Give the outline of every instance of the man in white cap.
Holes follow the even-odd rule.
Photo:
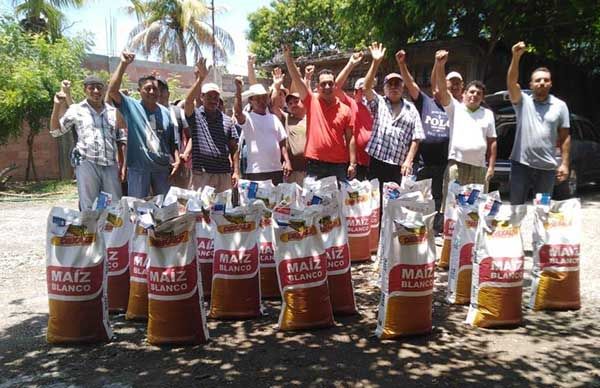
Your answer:
[[[449,91],[453,98],[462,103],[464,88],[464,82],[462,77],[460,73],[456,71],[450,71],[446,76],[446,87],[448,91]],[[432,79],[432,86],[433,84],[433,77]]]
[[[374,119],[371,137],[367,145],[367,153],[371,156],[370,165],[370,172],[371,178],[379,178],[380,184],[391,181],[401,183],[402,176],[412,175],[413,162],[421,140],[425,138],[419,113],[412,103],[403,98],[403,80],[401,75],[397,73],[388,73],[384,79],[384,96],[380,96],[373,91],[375,78],[378,68],[384,57],[385,49],[382,45],[374,42],[370,47],[372,62],[365,79],[364,92]]]
[[[343,91],[343,87],[352,71],[362,60],[364,56],[362,52],[356,52],[351,55],[346,65],[336,78],[335,90],[337,95],[341,102],[348,106],[351,110],[354,122],[354,135],[356,146],[357,171],[356,178],[363,181],[369,177],[369,170],[370,158],[366,151],[366,147],[371,136],[373,122],[373,118],[370,109],[365,105],[364,92],[364,77],[357,79],[354,85],[354,93],[352,98]]]
[[[184,103],[184,112],[191,131],[190,136],[192,140],[192,172],[191,185],[192,189],[197,190],[207,185],[215,188],[218,193],[237,185],[239,177],[238,164],[238,135],[233,120],[219,109],[220,97],[221,92],[219,86],[213,83],[202,84],[208,72],[204,59],[201,59],[196,66],[197,79],[186,96]],[[202,105],[196,108],[194,102],[200,88]]]
[[[244,112],[242,108],[242,91],[243,81],[241,77],[236,77],[235,82],[236,92],[234,106],[234,115],[242,130],[239,143],[245,142],[247,146],[247,157],[246,170],[242,173],[245,179],[257,181],[270,179],[275,185],[283,182],[283,177],[288,176],[291,171],[291,166],[286,147],[287,134],[279,118],[268,111],[268,92],[262,84],[254,84],[243,94],[248,100],[251,108],[251,112]]]

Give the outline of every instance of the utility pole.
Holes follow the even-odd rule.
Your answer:
[[[212,48],[213,66],[216,70],[217,62],[216,57],[215,36],[215,11],[214,0],[211,0],[212,23]]]

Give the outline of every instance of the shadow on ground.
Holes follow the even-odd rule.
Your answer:
[[[434,330],[430,335],[393,341],[381,341],[374,337],[378,292],[374,286],[376,277],[371,265],[353,266],[353,274],[363,273],[355,283],[361,316],[338,318],[336,327],[312,332],[282,333],[277,331],[276,324],[280,302],[266,302],[268,316],[256,320],[235,322],[208,321],[212,341],[204,346],[158,348],[145,343],[145,324],[125,321],[122,314],[111,318],[116,337],[111,343],[92,346],[52,347],[45,343],[46,315],[34,315],[0,333],[2,376],[0,387],[55,384],[90,386],[180,386],[267,386],[290,385],[313,386],[450,386],[491,386],[496,387],[537,385],[600,386],[600,333],[595,312],[584,309],[578,312],[526,313],[525,324],[512,330],[485,330],[471,328],[463,323],[466,313],[465,306],[449,306],[444,300],[446,272],[438,272],[434,306]]]

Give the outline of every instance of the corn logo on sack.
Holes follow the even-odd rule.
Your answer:
[[[277,226],[275,231],[276,241],[275,257],[282,300],[282,305],[278,325],[281,331],[318,328],[334,326],[333,314],[327,280],[327,256],[325,252],[323,240],[318,227],[318,218],[321,211],[321,206],[312,206],[302,210],[292,210],[288,217],[277,220]]]
[[[126,319],[131,320],[146,320],[148,316],[148,291],[147,287],[148,237],[148,230],[155,225],[151,213],[159,209],[154,203],[142,201],[137,201],[133,203],[134,209],[134,228],[130,243],[129,258],[130,280],[129,298],[126,315]]]
[[[186,214],[157,225],[155,229],[150,230],[148,254],[148,342],[155,345],[168,344],[198,344],[205,343],[208,339],[208,332],[203,302],[201,279],[195,253],[194,231],[195,223],[195,214]]]
[[[348,233],[348,240],[350,251],[350,257],[352,262],[358,262],[370,260],[371,256],[370,242],[371,226],[371,183],[368,181],[353,180],[342,186],[343,212],[346,218]]]
[[[370,253],[376,253],[378,249],[379,240],[380,234],[380,225],[381,197],[380,183],[378,179],[374,179],[370,181],[371,189],[371,207],[370,224],[371,228],[369,238]]]
[[[209,316],[213,318],[230,319],[241,319],[257,317],[261,315],[259,263],[258,252],[258,239],[260,231],[260,221],[265,207],[259,200],[250,205],[237,207],[227,211],[217,204],[213,208],[211,215],[214,222],[213,232],[214,246],[213,271],[210,311]]]
[[[553,201],[547,205],[539,205],[535,206],[533,236],[533,256],[534,262],[532,276],[532,289],[529,307],[535,310],[553,309],[554,310],[577,309],[581,308],[579,274],[581,230],[581,205],[579,199],[574,198],[564,201]]]
[[[108,304],[110,312],[126,311],[129,297],[129,243],[133,230],[129,208],[126,200],[122,199],[120,201],[111,206],[106,209],[106,220],[102,232],[107,252],[108,274]]]
[[[347,315],[356,314],[357,311],[352,280],[350,254],[348,243],[348,237],[346,225],[346,220],[343,215],[338,201],[334,201],[328,205],[323,206],[323,210],[319,216],[318,221],[318,226],[323,239],[325,252],[327,257],[327,280],[332,308],[334,314]]]
[[[76,343],[85,343],[107,341],[113,336],[108,320],[107,281],[108,270],[105,247],[100,230],[103,226],[105,215],[97,211],[86,211],[82,212],[58,207],[53,207],[50,212],[47,222],[46,261],[46,270],[49,305],[49,314],[47,336],[47,342],[53,344]]]
[[[480,207],[480,214],[474,249],[471,300],[466,322],[474,326],[483,327],[490,327],[511,326],[520,324],[522,320],[522,296],[524,265],[524,253],[521,235],[521,223],[527,211],[526,205],[513,206],[507,205],[501,205],[495,215],[487,215],[483,214],[484,203]]]
[[[402,205],[402,201],[390,201],[385,206],[383,228],[389,230],[381,237],[386,239],[383,245],[383,257],[381,271],[381,294],[376,332],[377,337],[384,339],[396,338],[402,336],[429,333],[432,329],[432,302],[435,268],[435,250],[434,235],[432,231],[435,212],[428,214],[418,211],[410,210]],[[434,200],[429,200],[419,205],[423,209],[430,210],[435,208]]]

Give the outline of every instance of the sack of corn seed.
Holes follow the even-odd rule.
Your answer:
[[[49,306],[47,341],[52,344],[100,342],[109,340],[113,335],[108,321],[107,280],[108,270],[105,247],[101,232],[107,214],[96,211],[78,211],[57,207],[53,207],[50,212],[47,222],[46,269]]]
[[[533,256],[534,262],[532,274],[532,289],[529,307],[535,310],[564,310],[571,309],[575,310],[581,308],[579,275],[580,245],[582,232],[581,223],[581,205],[579,199],[575,198],[563,201],[552,201],[547,204],[539,204],[535,205],[533,236]]]
[[[350,249],[350,257],[352,262],[358,262],[370,260],[371,256],[370,249],[371,217],[371,183],[368,181],[353,180],[348,183],[343,184],[341,189],[343,203],[342,210],[346,218],[346,222],[348,226],[348,241]]]
[[[370,181],[371,189],[371,209],[370,222],[371,228],[369,236],[369,245],[371,253],[375,253],[377,250],[379,242],[380,230],[380,222],[381,198],[380,184],[378,179],[374,179]]]
[[[513,206],[507,205],[500,205],[495,215],[484,216],[481,211],[485,205],[481,205],[479,221],[474,246],[471,300],[466,322],[474,326],[487,327],[511,326],[520,324],[522,320],[522,312],[521,308],[522,300],[524,253],[521,235],[521,223],[527,211],[526,205]]]

